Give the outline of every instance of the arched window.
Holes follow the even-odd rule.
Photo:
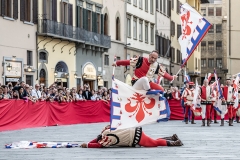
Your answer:
[[[108,15],[106,13],[104,16],[104,35],[108,35]]]
[[[61,61],[59,62],[58,62],[55,68],[55,71],[59,72],[63,72],[68,73],[68,68],[66,64],[67,63],[65,63]]]
[[[46,71],[43,69],[41,69],[40,72],[40,84],[42,84],[46,85]]]
[[[47,58],[47,54],[44,52],[40,52],[39,55],[40,60],[45,60],[46,62]]]
[[[120,21],[119,17],[117,17],[116,22],[116,40],[119,40],[120,42]]]

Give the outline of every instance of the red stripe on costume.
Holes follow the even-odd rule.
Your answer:
[[[126,66],[130,65],[130,60],[120,60],[116,61],[117,66]]]

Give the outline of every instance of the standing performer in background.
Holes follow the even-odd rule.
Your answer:
[[[215,86],[212,91],[212,97],[211,101],[212,99],[211,109],[213,110],[214,114],[214,123],[218,124],[216,123],[218,123],[217,120],[217,112],[214,108],[215,104],[217,100],[218,96],[217,88]],[[212,114],[211,116],[212,111],[210,114],[210,120],[211,118]]]
[[[158,54],[158,52],[157,51],[153,51],[149,54],[149,58],[141,57],[132,58],[129,60],[119,60],[115,62],[117,63],[113,63],[113,66],[129,66],[136,67],[135,71],[134,69],[134,74],[131,82],[132,82],[133,87],[138,90],[142,90],[143,89],[148,91],[151,89],[159,90],[164,91],[163,87],[155,83],[154,83],[153,79],[155,74],[156,74],[161,77],[168,79],[170,81],[174,80],[177,76],[172,76],[167,73],[164,67],[157,62]]]
[[[185,123],[188,124],[188,113],[192,105],[193,97],[194,99],[194,92],[193,94],[194,87],[193,89],[194,83],[192,82],[186,82],[186,86],[183,97],[184,98],[185,106]],[[193,122],[195,121],[194,120],[195,116],[193,112],[194,111],[191,111],[192,115],[191,125],[192,124],[197,124]]]
[[[229,126],[233,126],[233,119],[232,121],[233,115],[233,106],[235,97],[234,96],[234,89],[231,85],[231,81],[232,80],[228,79],[226,81],[226,86],[225,86],[222,88],[223,92],[223,98],[224,96],[223,102],[226,102],[228,110],[229,124]]]
[[[153,139],[148,136],[143,132],[141,127],[132,128],[115,130],[111,131],[110,129],[110,125],[108,125],[102,130],[101,134],[97,136],[98,137],[94,139],[88,143],[84,143],[80,146],[83,148],[98,148],[115,146],[122,147],[134,147],[139,146],[148,147],[169,146],[181,146],[183,145],[181,141],[176,134],[170,137],[161,138],[155,139]]]
[[[202,126],[205,126],[205,117],[207,117],[207,126],[210,126],[210,116],[211,108],[212,100],[211,102],[212,95],[211,97],[212,92],[211,87],[207,84],[209,84],[208,79],[205,79],[204,82],[203,86],[201,87],[201,91],[200,95],[201,99],[202,117]]]

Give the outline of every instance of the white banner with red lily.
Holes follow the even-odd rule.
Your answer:
[[[182,5],[181,4],[180,11],[181,29],[182,33],[178,40],[180,44],[181,48],[182,58],[182,62],[183,60],[182,66],[185,65],[185,64],[192,54],[205,35],[207,33],[211,26],[211,24],[204,18],[193,8],[188,4],[186,3]]]
[[[147,95],[148,92],[144,90],[137,90],[130,86],[116,79],[112,79],[112,87],[111,110],[111,130],[129,128],[141,126],[146,124],[155,123],[159,121],[167,121],[170,117],[170,109],[168,103],[166,99],[158,95]]]

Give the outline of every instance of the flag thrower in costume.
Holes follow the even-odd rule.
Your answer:
[[[180,11],[181,29],[182,33],[178,40],[181,47],[182,59],[182,67],[184,66],[198,45],[204,37],[210,28],[211,26],[211,24],[204,18],[194,9],[188,4],[186,3],[182,5],[181,4]],[[176,75],[178,75],[181,70],[181,68],[177,73]]]
[[[238,107],[238,100],[239,102],[238,95],[239,94],[238,91],[239,90],[238,87],[240,78],[240,74],[238,74],[235,79],[233,84],[234,92],[235,90],[234,95],[236,98],[235,98],[233,107],[236,108]]]
[[[195,116],[200,116],[201,114],[201,109],[199,97],[199,89],[197,80],[196,80],[194,92],[194,95],[192,105],[191,110],[194,112]]]

